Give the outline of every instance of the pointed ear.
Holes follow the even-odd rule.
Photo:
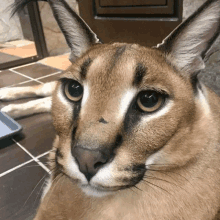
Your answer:
[[[177,70],[187,73],[187,75],[194,74],[205,68],[204,59],[207,53],[218,36],[220,31],[220,0],[209,0],[203,5],[192,15],[175,29],[161,44],[157,45],[157,48],[164,52],[167,59]]]
[[[50,5],[54,16],[60,28],[63,33],[68,45],[69,46],[71,50],[70,61],[73,62],[85,52],[94,44],[98,43],[102,43],[101,42],[96,35],[79,15],[76,14],[65,1],[66,0],[44,0],[42,1],[47,1]],[[13,9],[12,14],[13,14],[17,11],[21,10],[26,4],[32,1],[39,1],[37,0],[21,0],[12,5]]]
[[[92,45],[97,43],[101,43],[99,39],[98,39],[96,35],[79,15],[77,15],[75,11],[73,11],[65,1],[66,0],[48,0],[49,3],[51,7],[55,18],[60,28],[64,35],[67,42],[67,43],[71,49],[71,53],[70,60],[73,62],[76,58],[80,57],[83,53],[89,49]]]

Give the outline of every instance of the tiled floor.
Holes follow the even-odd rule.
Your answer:
[[[44,113],[16,120],[23,126],[23,131],[19,134],[11,138],[0,140],[0,220],[32,220],[41,197],[42,190],[46,177],[48,176],[49,170],[46,163],[47,159],[46,158],[52,146],[52,144],[55,134],[52,123],[50,113]],[[50,81],[56,80],[61,74],[62,69],[64,69],[70,64],[66,55],[59,59],[55,58],[55,63],[50,58],[36,63],[10,69],[0,71],[0,88],[11,86],[26,86],[40,84]],[[23,99],[11,102],[6,102],[0,101],[0,108],[11,103],[21,103],[32,99]],[[59,69],[54,67],[58,65]],[[61,61],[60,65],[57,61]]]
[[[0,64],[7,62],[14,61],[20,59],[20,57],[11,55],[6,53],[2,53],[0,50]]]

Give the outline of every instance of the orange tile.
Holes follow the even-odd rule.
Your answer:
[[[6,45],[10,45],[15,47],[19,47],[26,46],[31,44],[35,44],[33,43],[35,42],[23,39],[22,40],[18,40],[6,42]]]
[[[13,48],[8,48],[0,49],[0,52],[6,53],[12,55],[24,58],[37,55],[36,48],[35,49],[35,44],[30,44],[25,46]]]
[[[69,60],[69,54],[67,54],[65,55],[53,57],[49,57],[39,61],[39,63],[40,63],[56,68],[63,70],[67,69],[71,64],[71,62]]]

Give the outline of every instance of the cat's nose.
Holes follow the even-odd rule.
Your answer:
[[[107,150],[94,150],[86,149],[78,146],[74,146],[76,147],[72,148],[72,154],[76,160],[79,166],[79,170],[84,174],[88,181],[89,182],[93,176],[97,173],[100,168],[109,161],[111,157],[111,153]]]

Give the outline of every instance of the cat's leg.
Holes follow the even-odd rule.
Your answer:
[[[22,104],[10,104],[2,108],[1,110],[13,118],[17,118],[34,114],[46,112],[50,112],[51,111],[52,97],[50,96],[51,97],[42,98],[24,103]]]
[[[24,98],[42,96],[51,96],[53,92],[55,89],[57,83],[58,82],[54,81],[52,82],[51,82],[34,86],[20,87],[16,87],[4,88],[0,89],[0,100],[8,101],[13,100]]]

